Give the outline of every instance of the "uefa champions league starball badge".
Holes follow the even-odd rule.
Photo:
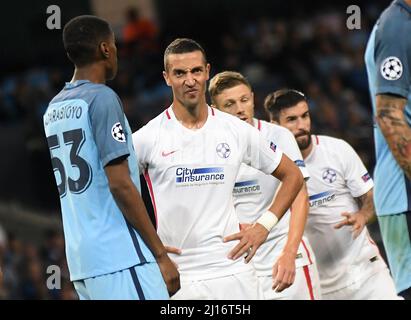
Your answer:
[[[113,137],[116,141],[124,143],[125,141],[126,143],[126,137],[124,133],[123,129],[120,123],[121,122],[116,122],[118,123],[114,124],[111,130],[111,133]]]
[[[403,66],[399,58],[395,57],[396,56],[392,56],[387,58],[381,63],[381,66],[380,71],[382,76],[387,80],[394,81],[392,80],[397,80],[402,76],[403,70]]]

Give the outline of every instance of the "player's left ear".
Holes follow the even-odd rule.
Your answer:
[[[208,62],[206,65],[206,80],[209,80],[210,69],[211,69],[210,65]]]
[[[108,59],[110,55],[109,48],[109,43],[104,41],[100,43],[99,48],[101,54],[103,58]]]

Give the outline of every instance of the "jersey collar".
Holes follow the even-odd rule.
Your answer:
[[[253,126],[259,130],[260,132],[261,130],[261,120],[256,118],[253,118]]]
[[[91,81],[87,80],[77,80],[71,83],[72,82],[66,82],[65,85],[65,89],[72,89],[80,86],[86,83],[91,83]]]
[[[319,140],[317,136],[318,135],[311,135],[312,146],[313,146],[310,152],[304,160],[304,161],[308,161],[313,155],[315,151],[315,150],[319,144]]]
[[[191,132],[199,132],[203,130],[208,124],[210,122],[210,118],[215,116],[215,111],[213,107],[210,107],[207,103],[208,112],[208,116],[206,121],[202,127],[196,130],[189,129],[182,125],[177,119],[175,115],[172,106],[174,105],[170,105],[165,111],[166,118],[169,120],[172,120],[176,122],[182,127],[186,130],[190,131]]]

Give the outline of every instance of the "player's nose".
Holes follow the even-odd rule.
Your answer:
[[[186,85],[191,87],[195,85],[196,81],[194,77],[191,73],[188,73],[186,77],[185,83]]]
[[[308,126],[307,122],[300,118],[298,118],[297,121],[297,129],[301,131],[307,131],[307,124]]]

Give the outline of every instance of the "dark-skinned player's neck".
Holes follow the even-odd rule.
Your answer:
[[[179,102],[178,100],[174,99],[172,107],[175,116],[178,121],[184,126],[190,129],[199,129],[204,125],[207,120],[208,114],[208,108],[205,99],[194,106],[186,106]]]
[[[73,78],[72,77],[71,82],[73,82],[79,80],[88,80],[93,83],[104,84],[106,83],[106,71],[100,66],[102,65],[97,64],[93,63],[95,64],[91,64],[80,67],[75,67]]]
[[[305,149],[304,150],[300,150],[304,160],[305,159],[306,159],[311,152],[313,148],[313,142],[311,141],[309,146]]]

